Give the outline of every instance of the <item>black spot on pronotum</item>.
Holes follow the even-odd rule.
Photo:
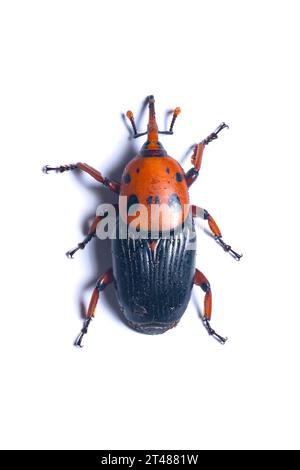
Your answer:
[[[136,168],[136,173],[139,173],[140,171],[140,169],[138,168]]]
[[[136,195],[135,194],[128,196],[127,205],[127,212],[131,206],[135,204],[138,204],[139,202],[139,201]]]
[[[174,209],[181,208],[181,203],[179,198],[177,194],[175,193],[171,195],[168,200],[168,205]]]
[[[166,171],[169,175],[170,171],[170,170],[167,166]]]
[[[131,177],[129,173],[125,174],[127,175],[124,175],[123,179],[124,183],[128,184],[129,182],[130,184],[131,178]]]
[[[183,180],[183,175],[181,173],[177,172],[176,175],[176,181],[178,182],[182,182]]]
[[[150,204],[160,204],[160,197],[158,196],[149,196],[147,199],[147,203]]]

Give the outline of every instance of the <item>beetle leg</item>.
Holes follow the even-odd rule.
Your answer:
[[[204,147],[209,144],[213,140],[218,139],[218,133],[223,129],[229,126],[223,122],[215,129],[216,130],[198,144],[194,145],[193,152],[191,159],[193,166],[185,175],[188,188],[194,183],[198,176],[202,161]]]
[[[211,231],[214,236],[214,238],[217,242],[217,243],[221,245],[224,250],[225,251],[230,253],[232,257],[238,261],[240,260],[243,255],[244,254],[239,254],[232,249],[230,245],[228,245],[223,241],[221,232],[218,226],[213,218],[206,209],[201,208],[195,205],[191,205],[192,213],[193,218],[197,217],[201,217],[203,219],[208,221],[208,224]]]
[[[55,167],[50,167],[49,165],[45,165],[42,170],[43,172],[47,174],[51,171],[55,171],[56,173],[60,173],[72,170],[79,169],[87,173],[99,182],[107,187],[114,192],[119,193],[120,185],[119,183],[104,177],[103,177],[101,173],[92,167],[85,163],[80,162],[76,164],[62,165]]]
[[[231,246],[226,244],[222,239],[222,237],[215,237],[215,241],[216,240],[218,244],[220,244],[224,251],[230,253],[230,254],[235,260],[240,261],[240,260],[243,256],[243,254],[239,254],[232,249]]]
[[[74,254],[78,251],[78,250],[86,248],[85,247],[96,234],[97,227],[98,223],[106,217],[108,213],[106,212],[102,215],[96,216],[94,220],[91,225],[87,235],[82,242],[78,243],[77,247],[67,252],[66,255],[68,258],[72,259]],[[114,204],[115,210],[118,211],[118,204]]]
[[[98,223],[105,217],[103,216],[96,216],[90,228],[87,236],[86,236],[82,242],[78,243],[77,247],[67,252],[66,255],[68,258],[72,259],[74,254],[80,249],[84,249],[91,239],[95,236]]]
[[[204,314],[202,318],[203,323],[209,335],[213,337],[222,344],[225,344],[228,338],[225,338],[221,336],[213,330],[209,322],[211,318],[212,304],[212,295],[209,281],[207,279],[202,272],[197,269],[196,268],[194,280],[194,284],[200,286],[205,293],[204,306]]]
[[[100,276],[98,280],[95,288],[92,295],[88,309],[85,321],[80,333],[76,339],[74,344],[78,347],[82,347],[82,342],[83,336],[87,333],[89,325],[91,321],[94,317],[95,311],[99,297],[99,293],[105,289],[113,280],[113,272],[111,267],[107,272]]]
[[[45,165],[42,169],[43,172],[47,174],[51,171],[54,171],[58,173],[62,173],[66,171],[72,170],[77,168],[77,165],[75,164],[70,164],[66,165],[61,165],[56,167],[52,167],[48,165]]]
[[[210,134],[207,138],[203,140],[204,145],[206,145],[212,141],[213,140],[217,139],[218,137],[219,132],[224,129],[229,127],[226,123],[222,122],[215,130],[215,131]]]

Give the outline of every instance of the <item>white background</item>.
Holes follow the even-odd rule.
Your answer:
[[[299,254],[299,14],[297,1],[69,1],[2,1],[0,5],[0,67],[1,249],[1,393],[0,444],[2,448],[188,449],[299,448],[299,355],[300,351]],[[83,324],[79,313],[87,304],[98,275],[111,265],[109,243],[95,240],[71,262],[63,254],[85,236],[88,221],[100,202],[116,201],[116,197],[86,177],[68,173],[43,175],[40,170],[43,165],[86,161],[107,176],[119,178],[125,164],[144,141],[131,141],[121,114],[131,108],[138,115],[146,95],[155,94],[159,126],[164,127],[166,112],[177,105],[183,107],[173,136],[160,139],[171,155],[178,159],[187,171],[190,167],[188,148],[208,135],[224,119],[231,127],[206,148],[200,176],[191,191],[191,200],[210,211],[222,229],[225,241],[245,254],[238,264],[208,237],[199,223],[197,264],[210,280],[213,292],[213,326],[230,339],[224,348],[207,335],[197,314],[203,303],[203,291],[195,287],[192,301],[177,328],[161,336],[139,335],[120,321],[113,286],[103,294],[82,351],[73,347],[73,341]],[[145,129],[146,112],[140,120],[139,129]]]

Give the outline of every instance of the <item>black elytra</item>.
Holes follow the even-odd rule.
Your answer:
[[[134,238],[128,237],[124,239],[117,238],[112,241],[113,269],[118,299],[123,313],[130,326],[139,331],[148,334],[160,334],[175,326],[183,315],[190,299],[195,269],[196,250],[186,248],[190,242],[195,242],[195,234],[193,220],[191,219],[185,230],[174,231],[166,238],[160,233],[156,243],[155,251],[151,248],[151,238]]]

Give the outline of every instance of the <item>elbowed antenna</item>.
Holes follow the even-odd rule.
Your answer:
[[[147,132],[138,132],[137,129],[133,113],[131,110],[127,110],[126,116],[129,120],[131,124],[133,131],[133,138],[137,138],[148,134],[148,144],[153,146],[160,145],[158,141],[158,134],[171,135],[173,134],[173,128],[176,120],[181,111],[180,107],[176,107],[173,112],[172,120],[170,125],[169,130],[163,131],[159,131],[156,121],[155,108],[154,104],[155,100],[153,95],[148,96],[149,114],[149,119],[147,128]]]

